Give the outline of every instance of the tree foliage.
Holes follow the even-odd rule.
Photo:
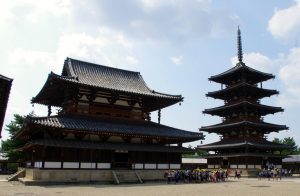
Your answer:
[[[276,138],[275,139],[274,137],[273,142],[280,144],[283,144],[288,145],[292,148],[284,150],[283,149],[282,154],[287,155],[291,155],[300,154],[298,146],[297,146],[295,141],[293,137],[287,137],[282,139]]]
[[[23,160],[23,156],[22,152],[15,150],[17,149],[23,145],[23,142],[15,139],[13,136],[20,131],[25,120],[26,116],[22,116],[17,114],[14,114],[14,117],[12,121],[7,125],[6,126],[6,132],[7,130],[9,134],[9,138],[1,143],[1,147],[0,151],[7,157],[9,161],[16,162],[20,162]]]

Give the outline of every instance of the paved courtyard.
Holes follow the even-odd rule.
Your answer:
[[[44,186],[25,186],[17,182],[7,182],[4,180],[4,176],[0,176],[0,196],[12,195],[17,196],[22,196],[41,195],[46,196],[50,195],[83,196],[93,195],[114,196],[169,196],[192,196],[197,195],[224,196],[228,195],[233,196],[244,196],[253,195],[257,196],[261,195],[284,196],[300,196],[300,178],[283,179],[282,181],[272,181],[263,180],[259,181],[256,179],[246,179],[236,180],[232,179],[227,182],[223,183],[182,184],[178,184],[152,183],[146,183],[142,185],[99,185],[95,184],[81,185],[66,185]]]

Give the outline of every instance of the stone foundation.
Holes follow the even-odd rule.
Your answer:
[[[112,170],[75,170],[71,169],[67,170],[59,169],[30,169],[26,168],[26,173],[24,178],[18,179],[26,185],[49,184],[72,183],[88,183],[92,182],[104,184],[113,183],[114,181],[112,173]],[[164,170],[136,170],[143,181],[159,181],[164,180]],[[128,171],[133,171],[132,169]]]

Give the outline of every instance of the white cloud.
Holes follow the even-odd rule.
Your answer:
[[[273,61],[268,57],[258,52],[253,52],[251,53],[247,53],[243,55],[243,62],[248,66],[261,71],[268,72],[272,72],[274,67],[274,61]],[[236,56],[231,58],[231,62],[234,67],[238,61],[238,60]]]
[[[124,33],[127,37],[131,37],[139,41],[157,41],[161,44],[164,42],[180,43],[187,40],[196,39],[203,37],[215,36],[222,36],[226,33],[231,32],[232,29],[236,28],[238,18],[225,10],[220,10],[213,8],[211,0],[191,0],[187,1],[183,0],[167,0],[163,1],[157,0],[136,0],[118,1],[118,3],[111,1],[98,1],[88,1],[88,3],[84,5],[85,9],[83,11],[82,7],[74,6],[75,11],[73,17],[77,20],[82,20],[83,17],[86,20],[81,24],[85,27],[94,25],[99,26],[103,25]]]
[[[29,0],[24,0],[20,1],[16,0],[12,0],[8,1],[1,1],[0,14],[0,22],[10,22],[14,21],[15,22],[19,21],[32,23],[36,23],[41,20],[48,16],[56,16],[56,17],[69,15],[71,10],[71,4],[70,0],[53,0],[49,1]]]
[[[181,65],[183,60],[183,56],[176,56],[178,57],[175,56],[173,57],[170,58],[170,59],[173,64],[177,65]]]
[[[268,26],[269,31],[271,32],[274,37],[279,38],[291,38],[289,37],[295,38],[293,37],[300,33],[300,19],[299,21],[300,15],[300,0],[296,0],[294,4],[290,7],[285,9],[277,10],[275,10],[275,12],[269,21]]]
[[[56,54],[58,59],[62,59],[68,56],[94,62],[104,64],[110,66],[127,67],[131,67],[131,69],[133,65],[138,65],[138,59],[134,55],[132,51],[133,43],[129,40],[122,34],[118,32],[115,32],[107,28],[103,29],[103,27],[96,36],[87,35],[86,33],[65,34],[61,36]]]
[[[285,62],[281,68],[279,72],[279,77],[282,81],[284,85],[284,90],[282,94],[279,98],[278,100],[279,104],[283,104],[287,106],[300,106],[300,57],[299,59],[300,53],[300,48],[292,48],[289,53],[285,59]]]

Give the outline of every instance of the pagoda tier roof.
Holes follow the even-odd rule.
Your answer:
[[[94,117],[69,115],[57,115],[59,116],[43,117],[27,117],[26,122],[26,126],[24,130],[26,130],[26,127],[38,127],[63,130],[72,132],[81,133],[109,135],[125,136],[134,137],[149,137],[158,138],[177,141],[180,142],[188,142],[203,139],[203,134],[199,133],[186,131],[179,129],[163,125],[149,121],[124,119]],[[27,130],[33,130],[32,128]]]
[[[232,157],[267,157],[282,158],[289,157],[286,155],[280,154],[264,153],[231,153],[225,154],[221,153],[223,154],[210,154],[202,156],[204,158],[208,158],[206,159],[213,158],[220,158],[227,157],[225,158]]]
[[[141,151],[162,152],[178,152],[182,153],[187,152],[193,152],[194,150],[188,148],[177,146],[171,146],[155,144],[139,144],[131,143],[109,142],[94,142],[88,141],[72,140],[56,139],[58,140],[50,139],[40,139],[38,140],[34,140],[30,141],[23,146],[22,149],[26,149],[30,148],[34,146],[40,146],[59,147],[68,148],[87,149],[108,150],[118,150],[137,151]]]
[[[278,150],[283,149],[287,149],[292,148],[288,145],[280,144],[272,142],[265,140],[250,140],[244,139],[246,140],[239,140],[226,139],[213,143],[205,145],[198,146],[197,148],[202,150],[206,150],[213,151],[225,149],[239,148],[243,148],[262,149],[273,149]]]
[[[64,91],[67,86],[71,86],[91,90],[94,92],[98,91],[108,93],[114,94],[118,96],[123,95],[136,98],[142,98],[144,102],[143,103],[147,109],[152,111],[172,105],[179,102],[183,101],[183,97],[180,95],[171,95],[158,92],[149,88],[143,79],[140,73],[136,72],[119,69],[96,64],[77,60],[69,58],[66,58],[64,65],[62,75],[58,75],[51,72],[44,86],[38,94],[37,96],[32,99],[32,103],[36,103],[61,107],[65,97]]]
[[[0,74],[0,139],[1,137],[1,133],[4,121],[4,119],[6,111],[8,101],[11,87],[13,79],[8,78]]]
[[[226,122],[214,125],[208,126],[207,126],[200,128],[201,131],[212,132],[219,133],[217,132],[231,131],[235,128],[246,127],[251,127],[258,131],[269,132],[277,132],[281,130],[287,130],[288,128],[287,126],[283,125],[279,125],[270,123],[262,122],[256,122],[244,120],[242,120],[242,121],[230,123]]]
[[[238,62],[237,65],[230,69],[220,74],[212,76],[208,79],[211,81],[224,84],[229,85],[234,81],[234,82],[240,80],[242,76],[245,76],[247,81],[252,84],[254,84],[265,81],[271,79],[275,78],[275,76],[271,74],[259,71],[250,67],[246,66],[243,62]]]
[[[235,112],[238,113],[238,111],[248,111],[248,113],[252,111],[256,111],[261,115],[273,114],[279,112],[283,112],[284,110],[280,107],[276,107],[260,104],[255,103],[247,101],[239,101],[241,102],[226,105],[209,109],[205,109],[203,112],[203,113],[208,114],[222,116],[224,117]]]
[[[245,82],[241,82],[241,83],[231,86],[221,90],[210,92],[207,93],[206,96],[218,99],[222,99],[225,100],[233,98],[233,96],[241,95],[244,96],[251,96],[259,99],[265,97],[269,97],[276,94],[278,94],[280,93],[276,90],[275,90],[260,88],[256,86]]]

